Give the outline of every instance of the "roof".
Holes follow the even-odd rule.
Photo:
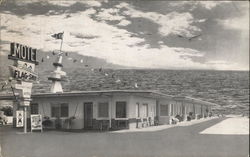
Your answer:
[[[77,91],[58,93],[42,93],[32,94],[31,98],[48,98],[57,97],[84,96],[97,96],[99,95],[110,96],[118,94],[133,94],[141,96],[154,98],[159,99],[172,99],[178,101],[186,101],[194,103],[198,103],[212,106],[216,106],[217,104],[212,103],[198,99],[189,97],[181,96],[173,96],[162,93],[158,91],[150,90],[102,90],[100,91]],[[0,100],[15,100],[14,96],[12,95],[0,95]]]

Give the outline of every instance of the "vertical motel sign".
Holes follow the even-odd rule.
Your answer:
[[[30,104],[31,98],[32,82],[37,80],[38,76],[35,72],[35,65],[38,65],[37,58],[37,50],[27,46],[16,43],[11,43],[10,46],[10,54],[8,55],[8,59],[14,60],[14,62],[13,66],[9,66],[11,78],[12,76],[19,83],[15,84],[15,89],[17,89],[19,93],[19,96],[21,100],[20,105],[24,107],[24,131],[26,134],[27,128],[27,114],[26,112],[27,108]]]
[[[10,46],[10,55],[8,55],[8,58],[14,60],[14,62],[13,66],[9,66],[10,70],[11,77],[12,77],[20,83],[15,85],[15,88],[19,90],[19,96],[25,100],[30,99],[31,96],[32,82],[37,80],[38,76],[34,71],[35,71],[35,67],[38,63],[36,59],[37,59],[37,50],[30,47],[26,46],[16,43],[11,43]],[[29,101],[24,101],[21,105],[25,106],[29,106]]]

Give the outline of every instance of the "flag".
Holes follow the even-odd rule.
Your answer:
[[[51,35],[53,38],[58,39],[63,39],[63,36],[64,32],[60,32],[62,33],[59,33]]]

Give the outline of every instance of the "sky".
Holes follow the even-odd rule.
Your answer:
[[[173,69],[200,69],[223,70],[249,70],[249,1],[238,1],[236,2],[228,1],[125,1],[33,1],[3,1],[0,5],[0,14],[1,18],[0,25],[1,30],[0,57],[8,56],[9,52],[10,42],[15,42],[30,46],[44,52],[51,52],[60,48],[60,40],[56,40],[50,36],[55,33],[64,32],[64,37],[62,50],[66,52],[101,58],[111,63],[129,67],[140,68]]]

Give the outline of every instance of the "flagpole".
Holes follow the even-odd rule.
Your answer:
[[[62,50],[61,52],[62,48],[63,40],[63,36],[62,36],[60,48],[60,55],[62,54]],[[63,34],[64,36],[64,31]]]
[[[63,55],[61,54],[63,54],[62,50],[63,38],[64,32],[60,32],[62,33],[58,33],[51,36],[55,38],[56,39],[61,39],[61,43],[59,53],[57,54],[57,58],[55,62],[53,64],[55,68],[55,69],[53,76],[48,78],[48,79],[52,81],[52,85],[50,91],[53,93],[59,92],[63,92],[62,86],[61,83],[62,79],[63,81],[62,75],[66,75],[65,71],[63,74],[62,67],[63,67],[62,64]]]

